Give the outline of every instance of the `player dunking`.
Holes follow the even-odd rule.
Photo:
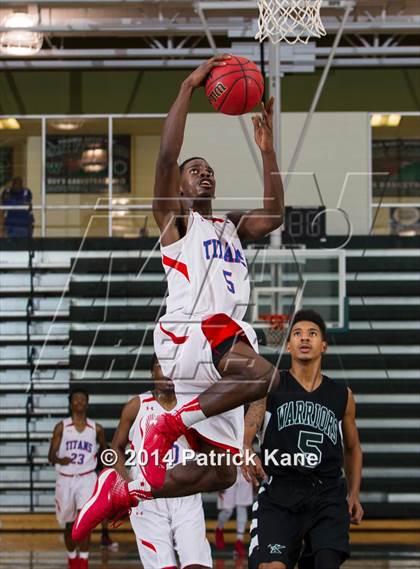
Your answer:
[[[287,346],[292,362],[290,371],[282,371],[280,384],[264,400],[251,404],[245,419],[245,444],[250,447],[258,430],[260,439],[263,467],[259,464],[257,469],[244,466],[245,475],[266,477],[253,508],[253,518],[249,553],[251,569],[293,569],[299,559],[299,569],[337,569],[349,554],[348,532],[349,522],[360,523],[364,513],[359,498],[362,463],[362,455],[355,419],[355,403],[351,391],[344,385],[321,374],[321,357],[327,349],[325,324],[319,314],[311,310],[300,310],[294,317]],[[342,476],[343,461],[347,482]]]
[[[264,195],[262,207],[256,210],[231,212],[222,218],[213,216],[212,207],[216,187],[214,171],[205,159],[197,157],[191,158],[178,165],[189,105],[194,90],[201,86],[213,67],[225,65],[230,56],[215,56],[200,66],[184,81],[165,121],[157,163],[153,207],[154,216],[159,227],[162,258],[168,281],[167,311],[156,326],[154,338],[155,350],[165,376],[173,379],[180,407],[170,413],[163,414],[152,424],[144,424],[144,449],[150,458],[143,472],[149,487],[140,479],[127,484],[114,470],[106,470],[100,476],[95,494],[81,511],[73,533],[78,539],[104,518],[125,510],[144,497],[177,497],[204,491],[218,491],[231,486],[236,479],[236,466],[226,460],[219,466],[200,466],[194,462],[177,466],[166,473],[163,459],[180,435],[194,434],[201,451],[226,455],[227,451],[240,452],[243,441],[243,404],[260,399],[279,381],[278,371],[258,353],[256,335],[251,326],[243,321],[249,300],[250,289],[247,265],[241,242],[246,239],[260,239],[279,227],[282,223],[284,207],[283,188],[274,150],[272,126],[273,98],[253,120],[255,141],[261,152],[264,180]],[[231,188],[240,196],[240,188]],[[236,175],[232,172],[233,186]]]
[[[60,525],[65,526],[64,537],[68,555],[68,569],[88,569],[89,544],[90,538],[89,533],[79,547],[79,557],[77,550],[77,545],[72,539],[71,534],[73,523],[79,510],[91,494],[97,479],[95,471],[97,464],[97,457],[98,449],[102,450],[106,448],[105,434],[102,426],[87,418],[88,394],[83,388],[74,388],[69,395],[69,402],[71,417],[59,422],[54,429],[48,456],[49,460],[55,467],[57,475],[55,501],[57,519]]]

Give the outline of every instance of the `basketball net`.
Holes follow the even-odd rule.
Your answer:
[[[258,28],[259,28],[255,38],[261,42],[268,38],[275,44],[283,40],[290,44],[301,43],[306,44],[311,37],[320,37],[326,35],[326,32],[320,16],[320,11],[322,0],[258,0],[259,11]]]
[[[265,331],[267,345],[273,347],[281,347],[284,341],[285,337],[287,333],[287,325],[290,319],[290,316],[286,314],[264,314],[260,316],[260,320],[267,322],[268,326]]]

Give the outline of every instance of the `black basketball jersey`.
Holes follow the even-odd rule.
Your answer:
[[[297,471],[303,474],[312,474],[319,477],[337,478],[342,475],[343,459],[343,450],[341,436],[341,423],[347,405],[348,391],[346,386],[323,375],[321,384],[313,391],[307,392],[288,370],[280,373],[279,387],[268,395],[265,419],[260,436],[262,459],[267,474],[274,476],[290,476]]]

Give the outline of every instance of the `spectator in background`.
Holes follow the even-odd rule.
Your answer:
[[[11,185],[3,190],[1,197],[1,204],[4,206],[28,206],[28,209],[15,209],[3,210],[4,233],[6,237],[10,238],[21,237],[31,237],[33,232],[34,218],[32,212],[32,194],[30,190],[23,186],[22,177],[16,177],[12,179]]]

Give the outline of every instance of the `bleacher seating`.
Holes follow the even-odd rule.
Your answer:
[[[49,240],[48,249],[39,242],[34,259],[34,309],[29,327],[33,355],[31,388],[31,365],[27,357],[27,302],[31,287],[28,273],[27,252],[4,248],[0,255],[0,326],[1,454],[0,511],[27,511],[32,507],[37,513],[53,509],[54,470],[47,463],[48,443],[54,424],[67,413],[68,388],[75,382],[92,392],[90,416],[102,423],[110,440],[122,407],[129,397],[150,387],[149,365],[152,352],[153,321],[162,313],[166,285],[159,257],[148,258],[148,250],[139,250],[139,241],[133,240],[92,240],[79,252],[79,243]],[[407,240],[403,247],[399,242],[355,238],[346,249],[347,293],[349,300],[349,330],[329,333],[330,349],[323,362],[327,375],[346,382],[354,391],[358,407],[358,422],[364,451],[363,504],[369,517],[420,517],[420,375],[419,368],[420,312],[416,240]],[[33,492],[30,500],[30,470],[26,454],[32,447],[33,451]],[[260,351],[273,361],[277,357],[262,344]],[[289,365],[286,356],[280,365]],[[32,405],[27,404],[32,393]]]

